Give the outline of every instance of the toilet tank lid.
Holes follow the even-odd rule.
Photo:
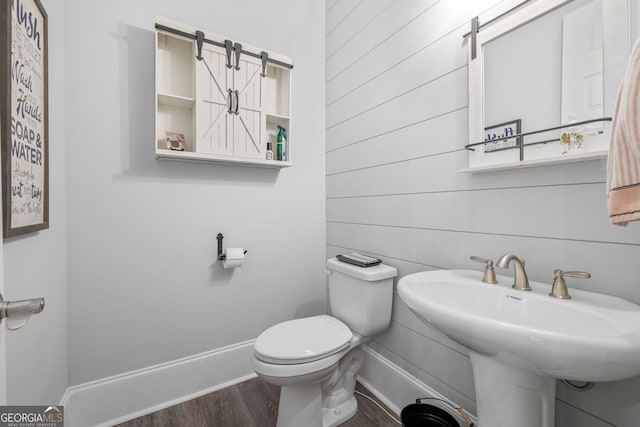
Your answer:
[[[380,264],[370,267],[361,267],[343,262],[335,258],[327,259],[327,266],[329,270],[333,270],[366,281],[377,281],[386,279],[396,277],[398,273],[396,268],[384,264]]]

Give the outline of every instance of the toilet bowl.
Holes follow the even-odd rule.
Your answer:
[[[256,373],[267,382],[281,387],[277,427],[334,427],[351,418],[357,412],[357,402],[354,396],[356,376],[363,362],[362,344],[388,328],[390,322],[393,290],[393,278],[398,274],[395,268],[381,264],[377,266],[364,268],[343,263],[334,258],[327,261],[329,276],[329,290],[331,315],[321,315],[282,322],[267,329],[256,340],[254,346],[253,366]]]
[[[355,414],[357,407],[353,394],[344,389],[345,380],[339,381],[342,376],[341,362],[350,351],[361,342],[360,338],[355,338],[347,326],[339,320],[327,315],[322,315],[284,322],[268,329],[259,336],[254,345],[253,367],[257,374],[267,382],[281,387],[281,392],[277,427],[307,426],[312,427],[323,427],[336,426]],[[361,357],[349,357],[357,366],[351,368],[350,382],[355,386],[355,376],[362,362]]]

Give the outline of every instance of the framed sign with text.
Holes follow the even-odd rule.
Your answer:
[[[490,126],[484,128],[484,141],[487,142],[484,146],[484,153],[488,153],[498,151],[514,148],[519,146],[522,137],[512,137],[515,135],[519,135],[521,132],[521,118],[513,121]]]
[[[49,228],[48,139],[48,29],[47,14],[39,0],[0,0],[0,124],[2,183],[3,237],[10,237]]]

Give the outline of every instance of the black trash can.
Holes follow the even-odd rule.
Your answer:
[[[460,425],[453,416],[446,411],[438,407],[429,404],[421,403],[421,399],[417,399],[415,404],[411,404],[405,407],[401,412],[402,425],[405,427],[460,427]]]

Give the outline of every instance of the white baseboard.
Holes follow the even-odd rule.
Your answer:
[[[165,363],[71,387],[67,389],[60,403],[65,408],[65,424],[69,427],[83,427],[88,426],[107,427],[139,417],[248,380],[256,376],[251,365],[254,341],[252,340]],[[414,402],[417,397],[433,397],[454,403],[368,347],[364,346],[365,361],[357,379],[399,417],[403,407]],[[454,413],[461,426],[466,425],[460,417]],[[451,412],[450,408],[430,402]]]
[[[395,413],[399,418],[403,407],[414,402],[418,398],[429,397],[443,400],[457,407],[457,404],[431,388],[378,353],[365,345],[364,350],[365,360],[357,379],[374,395]],[[449,412],[454,416],[461,426],[468,425],[458,414],[445,404],[435,401],[425,402],[439,407]],[[477,424],[477,419],[469,414],[473,421]]]
[[[69,427],[100,426],[110,426],[130,420],[247,380],[255,377],[251,362],[254,341],[252,340],[165,363],[71,387],[67,389],[61,400],[65,413],[65,424]]]

